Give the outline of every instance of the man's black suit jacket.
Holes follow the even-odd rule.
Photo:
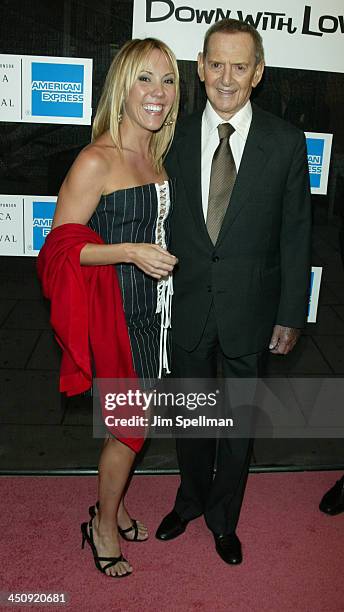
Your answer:
[[[193,350],[200,340],[212,299],[214,303],[221,347],[228,357],[237,357],[258,352],[268,347],[274,324],[300,328],[304,326],[307,314],[310,272],[311,215],[309,181],[304,133],[293,126],[253,104],[252,120],[234,189],[216,245],[212,244],[207,231],[202,209],[201,188],[201,112],[188,116],[178,124],[174,141],[165,162],[168,175],[177,179],[176,199],[171,228],[172,242],[170,250],[179,260],[174,279],[172,330],[174,342],[188,350]]]

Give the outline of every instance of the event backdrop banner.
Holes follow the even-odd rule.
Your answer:
[[[263,35],[267,66],[334,72],[344,72],[344,55],[343,51],[344,29],[344,0],[307,0],[263,0],[259,3],[255,0],[134,0],[133,37],[141,37],[151,36],[163,39],[174,50],[178,59],[189,60],[196,60],[206,30],[215,22],[226,17],[238,19],[251,23]]]
[[[37,256],[46,238],[50,231],[57,200],[56,196],[23,196],[0,195],[0,255],[33,256]],[[308,322],[316,322],[322,267],[312,267],[311,277]]]
[[[57,198],[56,196],[42,196],[0,195],[0,255],[37,255],[44,242],[45,238],[50,231]],[[311,190],[312,194],[326,195],[327,190],[332,141],[332,134],[312,132],[305,132],[307,146],[308,162]]]
[[[92,59],[9,55],[0,55],[0,121],[39,123],[80,124],[90,125],[92,112],[91,102],[92,96]]]

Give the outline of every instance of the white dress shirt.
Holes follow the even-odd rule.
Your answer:
[[[201,170],[202,192],[202,205],[205,221],[207,216],[211,167],[214,153],[219,143],[219,137],[217,127],[220,123],[227,123],[214,110],[208,100],[202,117],[201,140]],[[238,172],[252,118],[252,108],[249,99],[244,107],[237,112],[228,122],[235,128],[235,132],[230,136],[230,144],[237,172]]]

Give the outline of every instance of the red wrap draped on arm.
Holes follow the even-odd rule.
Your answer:
[[[60,391],[70,396],[81,393],[91,388],[93,376],[92,363],[97,378],[137,378],[133,365],[127,326],[123,309],[122,298],[115,268],[111,265],[80,266],[80,251],[87,243],[104,244],[100,236],[90,228],[81,224],[69,223],[54,228],[48,235],[38,257],[37,268],[42,285],[44,296],[51,301],[51,315],[50,320],[56,339],[62,350],[62,358],[60,372]],[[143,438],[118,438],[137,453],[143,445]]]

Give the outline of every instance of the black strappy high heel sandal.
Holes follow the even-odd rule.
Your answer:
[[[139,539],[138,536],[138,527],[137,520],[132,518],[132,526],[128,528],[123,529],[118,526],[118,531],[123,539],[129,542],[144,542],[149,538]],[[96,513],[95,507],[99,510],[99,501],[97,501],[95,506],[89,506],[89,513],[92,519],[95,517]],[[132,538],[125,535],[133,531],[134,531],[134,535]]]
[[[85,522],[81,524],[82,540],[82,549],[84,548],[85,540],[89,544],[93,554],[95,564],[97,569],[102,572],[106,574],[106,569],[107,569],[115,565],[119,562],[127,562],[127,560],[121,555],[117,557],[99,557],[97,550],[95,546],[93,537],[92,518],[89,523]],[[118,578],[122,578],[131,575],[132,572],[127,572],[121,575],[119,574],[114,575],[110,574],[109,577]],[[102,561],[107,561],[108,563],[102,567],[100,563]],[[87,525],[89,528],[89,534],[87,529]]]

